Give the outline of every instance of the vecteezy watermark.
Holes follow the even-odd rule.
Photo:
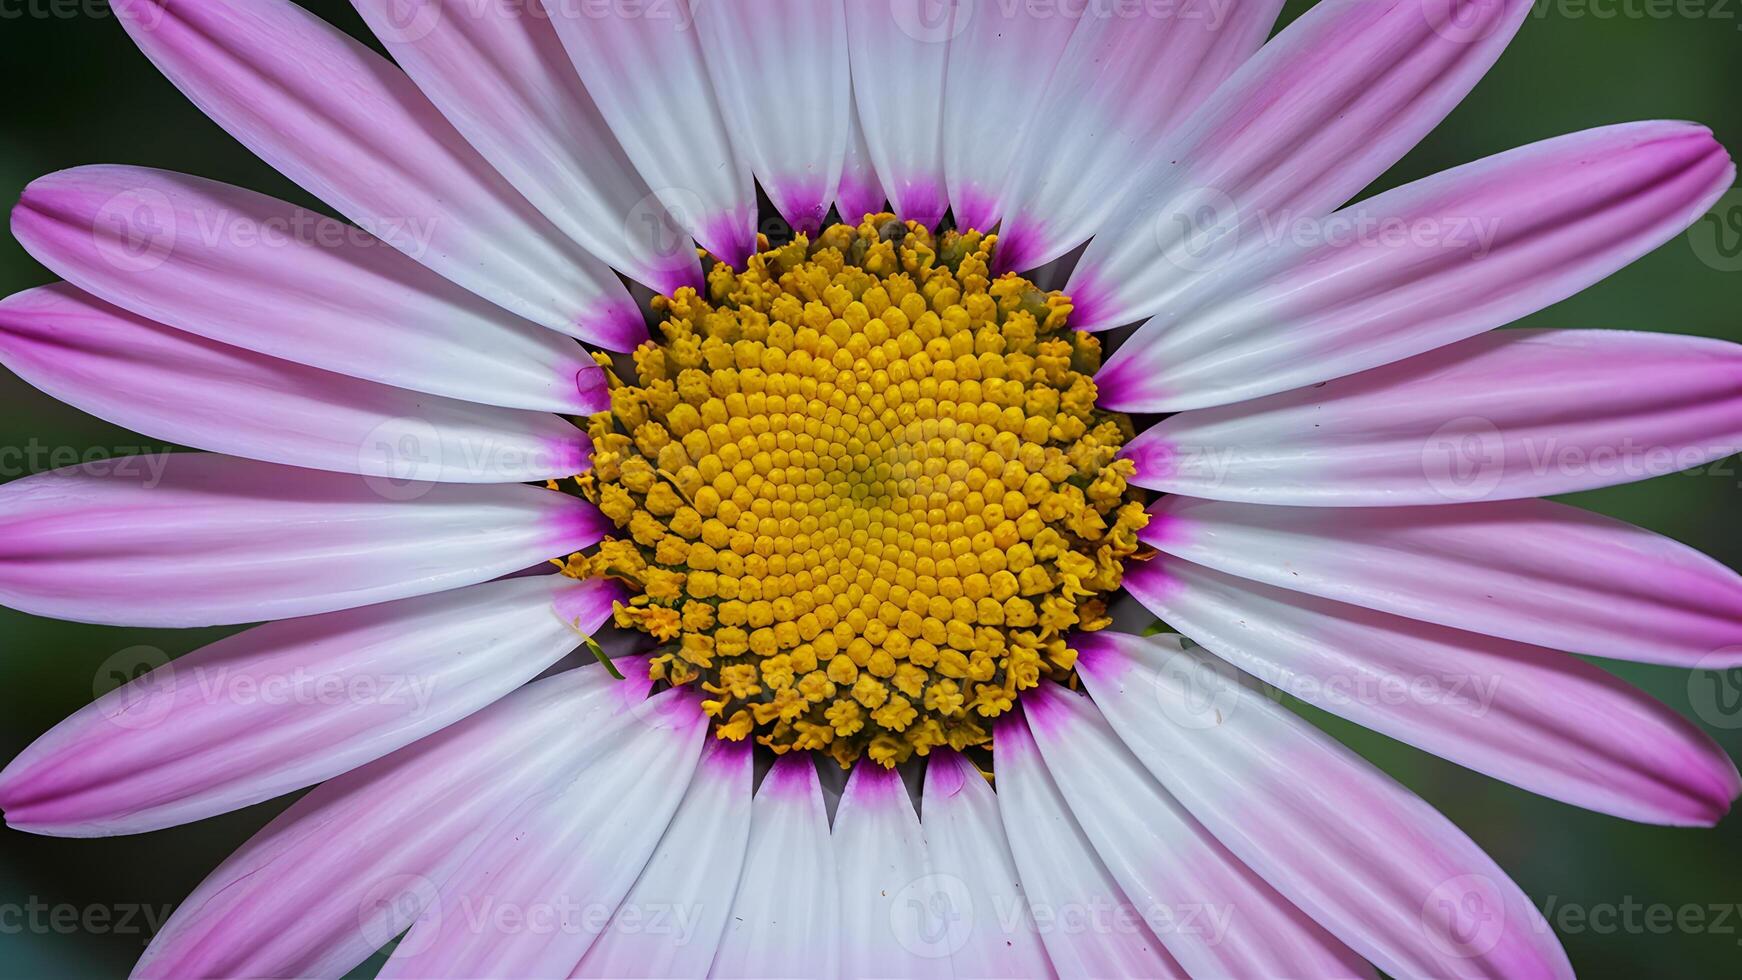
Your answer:
[[[138,936],[147,939],[158,933],[174,910],[173,905],[141,903],[101,903],[81,904],[48,902],[36,896],[30,896],[21,902],[0,902],[0,935],[107,935]]]
[[[1713,727],[1725,730],[1742,729],[1742,645],[1720,648],[1701,658],[1687,677],[1689,703],[1696,716]]]
[[[302,707],[371,706],[401,708],[403,717],[414,718],[426,714],[435,694],[436,680],[432,675],[407,672],[379,672],[336,669],[325,671],[298,666],[282,671],[245,671],[219,665],[178,665],[160,648],[142,645],[126,648],[105,659],[93,676],[93,689],[105,718],[112,724],[129,729],[147,729],[163,722],[176,710],[199,704],[253,707]]]
[[[1591,487],[1633,482],[1677,472],[1699,476],[1734,476],[1734,468],[1727,462],[1735,453],[1734,444],[1674,445],[1646,443],[1627,435],[1612,443],[1590,445],[1567,441],[1555,436],[1536,436],[1517,429],[1503,430],[1494,420],[1481,416],[1464,416],[1443,423],[1424,441],[1421,451],[1421,473],[1431,488],[1449,502],[1467,502],[1488,499],[1508,477],[1540,480],[1552,476],[1557,484],[1572,487]]]
[[[159,485],[175,453],[167,446],[78,447],[63,445],[47,445],[33,437],[20,446],[0,446],[0,478],[12,478],[77,466],[86,474],[109,479],[136,482],[142,487],[151,488]]]
[[[901,947],[914,955],[929,959],[939,959],[953,955],[965,947],[973,935],[976,908],[972,892],[961,878],[948,874],[930,874],[910,882],[895,894],[889,906],[890,929]]]
[[[1486,955],[1504,938],[1510,923],[1504,893],[1497,882],[1485,875],[1472,873],[1454,877],[1442,882],[1429,892],[1420,909],[1420,923],[1430,942],[1448,957],[1474,958]]]
[[[1708,267],[1721,272],[1742,272],[1742,187],[1728,191],[1707,213],[1698,218],[1685,234],[1694,253]]]
[[[1235,256],[1259,249],[1287,249],[1297,252],[1320,250],[1350,251],[1355,249],[1436,251],[1479,262],[1493,253],[1503,233],[1502,219],[1491,215],[1467,214],[1406,215],[1373,210],[1361,203],[1327,215],[1248,207],[1218,187],[1196,187],[1176,192],[1154,215],[1151,235],[1164,263],[1191,273],[1206,273],[1229,263]]]
[[[391,247],[416,258],[427,253],[441,220],[434,216],[375,216],[354,225],[304,208],[264,217],[221,207],[179,207],[166,193],[146,186],[113,193],[93,214],[90,231],[95,249],[110,265],[123,272],[138,273],[153,271],[171,258],[179,248],[273,249],[312,248],[326,250]]]
[[[1628,895],[1615,901],[1594,903],[1563,902],[1556,896],[1550,896],[1543,901],[1542,911],[1544,919],[1555,932],[1562,935],[1594,934],[1599,935],[1668,935],[1672,934],[1737,936],[1742,930],[1742,903],[1719,902],[1709,903],[1681,903],[1645,902]],[[1742,935],[1735,942],[1742,947]]]

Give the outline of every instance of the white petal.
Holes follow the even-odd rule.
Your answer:
[[[848,111],[849,123],[847,146],[836,204],[839,216],[847,224],[855,226],[866,215],[885,211],[887,198],[872,161],[857,106],[850,106]]]
[[[607,928],[598,937],[572,975],[576,977],[627,978],[696,977],[706,975],[724,933],[747,851],[752,815],[753,758],[748,743],[714,739],[705,748],[690,786],[660,843]]]
[[[1742,449],[1742,345],[1698,337],[1613,330],[1507,330],[1492,332],[1384,367],[1252,401],[1174,414],[1130,442],[1123,452],[1138,466],[1133,482],[1152,489],[1204,498],[1282,505],[1333,506],[1427,505],[1554,495],[1653,477],[1717,460]]]
[[[557,229],[479,155],[396,66],[289,0],[233,0],[193,4],[159,0],[120,0],[114,11],[140,49],[203,111],[277,170],[365,229],[467,289],[544,326],[616,349],[630,349],[646,332],[644,320],[615,273]]]
[[[1036,108],[1058,61],[1079,21],[1056,6],[1008,3],[1003,0],[959,0],[955,16],[965,24],[950,42],[942,124],[945,177],[956,226],[991,231],[1003,213],[1004,197],[1024,147],[1023,138],[1033,121],[1044,119]],[[1041,128],[1051,140],[1054,129],[1043,122]]]
[[[645,662],[622,664],[629,679],[615,682],[602,667],[588,666],[539,681],[465,720],[382,759],[317,786],[247,842],[181,903],[134,969],[136,978],[343,976],[411,924],[488,827],[530,795],[551,790],[609,746],[634,716],[622,708],[639,702],[649,689]]]
[[[572,66],[544,10],[517,0],[352,0],[366,22],[392,56],[458,131],[535,206],[569,237],[624,274],[668,294],[677,286],[700,283],[700,267],[691,251],[661,251],[654,234],[669,220],[611,131]]]
[[[733,146],[704,62],[689,0],[662,3],[626,4],[553,3],[547,11],[573,64],[619,142],[676,225],[660,238],[659,254],[643,261],[678,263],[690,245],[678,231],[685,232],[716,257],[739,268],[756,247],[757,207],[749,165]],[[642,220],[659,221],[657,213]]]
[[[1735,766],[1710,737],[1643,692],[1579,658],[1548,649],[1439,626],[1244,580],[1175,559],[1159,558],[1128,569],[1124,585],[1168,624],[1252,675],[1308,703],[1482,772],[1548,796],[1626,818],[1675,825],[1713,825],[1725,814],[1742,787]]]
[[[580,345],[473,295],[362,231],[324,215],[233,186],[179,174],[126,166],[87,166],[52,174],[30,183],[12,214],[12,233],[40,262],[91,294],[143,317],[228,345],[383,384],[482,404],[588,415],[607,406],[605,377]],[[134,253],[138,230],[152,228],[159,249]]]
[[[1155,168],[1165,137],[1265,42],[1282,0],[1244,0],[1233,4],[1154,4],[1086,3],[1074,19],[1054,10],[1048,20],[1073,20],[1077,24],[1040,99],[1026,94],[1015,110],[1032,119],[1003,192],[1005,219],[999,241],[998,266],[1004,269],[1030,269],[1056,259],[1086,241],[1114,213],[1131,184]],[[1046,55],[1044,47],[1032,72],[1042,76]],[[1003,11],[1008,5],[1000,0],[982,0],[982,4]],[[1003,103],[995,90],[983,97]]]
[[[755,794],[748,846],[729,921],[710,973],[711,977],[740,978],[809,977],[833,978],[841,971],[841,900],[827,811],[813,760],[809,753],[791,753],[778,757]]]
[[[852,111],[844,0],[702,0],[694,8],[705,61],[732,139],[778,211],[798,231],[813,234],[820,229],[838,190]]]
[[[898,218],[935,226],[949,206],[944,180],[942,121],[949,43],[957,27],[954,5],[930,0],[851,0],[847,5],[854,97],[874,168]]]
[[[693,692],[673,688],[627,709],[626,735],[614,740],[586,767],[568,772],[486,829],[472,852],[440,887],[437,904],[425,909],[380,973],[380,977],[565,977],[579,962],[644,867],[684,794],[699,756],[707,721]]]
[[[919,937],[948,952],[957,979],[1004,977],[1045,978],[1053,974],[1029,907],[999,814],[997,797],[973,763],[960,753],[933,750],[926,769],[922,807],[922,827],[932,871],[931,886],[916,897],[938,916],[941,927]]]
[[[1199,650],[1183,651],[1176,637],[1139,638],[1103,632],[1080,638],[1080,674],[1108,720],[1149,771],[1244,863],[1341,939],[1391,976],[1573,976],[1550,926],[1531,902],[1492,860],[1438,812],[1351,752],[1255,689],[1224,663]]]
[[[1364,963],[1233,855],[1169,793],[1145,772],[1088,698],[1048,682],[1023,696],[1027,723],[1062,796],[1108,869],[1179,963],[1195,976],[1255,976],[1344,977],[1372,975]]]
[[[489,582],[455,591],[263,625],[208,645],[119,686],[41,736],[0,772],[0,798],[9,826],[34,832],[77,837],[136,833],[182,824],[257,803],[347,772],[466,717],[536,677],[602,625],[625,594],[616,584],[543,576]]]
[[[994,736],[994,768],[997,780],[997,801],[1027,903],[1052,966],[1060,977],[1186,977],[1185,972],[1151,931],[1145,917],[1120,888],[1072,814],[1022,717],[1012,714],[999,718]]]
[[[85,412],[156,439],[244,458],[366,476],[384,497],[411,498],[433,483],[515,483],[568,477],[585,469],[591,448],[584,432],[558,415],[478,404],[359,379],[220,343],[140,317],[60,282],[0,299],[0,361],[34,387]]]
[[[1742,664],[1742,576],[1696,550],[1643,529],[1562,504],[1536,499],[1408,508],[1316,508],[1251,505],[1168,496],[1156,503],[1141,539],[1167,553],[1238,576],[1420,620],[1594,656],[1713,669]]]
[[[949,950],[931,940],[940,915],[932,903],[937,899],[919,821],[900,773],[866,759],[856,766],[838,807],[832,835],[841,892],[842,960],[844,977],[949,977]]]
[[[87,622],[180,627],[250,623],[326,612],[452,589],[506,575],[596,544],[611,525],[594,507],[566,494],[529,486],[474,487],[433,484],[416,496],[396,498],[358,477],[271,465],[211,454],[169,454],[107,461],[40,474],[0,486],[0,603],[41,615]]]

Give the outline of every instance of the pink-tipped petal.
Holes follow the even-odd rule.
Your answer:
[[[912,978],[951,977],[948,945],[932,941],[938,926],[949,921],[938,913],[924,836],[907,789],[899,773],[865,758],[854,768],[837,808],[832,835],[841,892],[842,956],[844,977],[898,976]]]
[[[586,434],[558,415],[460,401],[355,378],[231,346],[148,320],[61,283],[24,291],[0,301],[0,362],[35,388],[93,415],[157,439],[241,457],[370,477],[382,496],[415,497],[433,483],[507,483],[562,478],[584,469],[590,452]]]
[[[1077,307],[1072,322],[1086,328],[1108,328],[1140,319],[1179,286],[1239,253],[1243,238],[1280,222],[1313,221],[1343,204],[1393,165],[1456,106],[1496,60],[1531,9],[1530,0],[1327,0],[1312,7],[1251,58],[1147,156],[1147,165],[1093,238],[1065,291],[1095,297],[1094,305]]]
[[[1049,682],[1025,694],[1023,704],[1031,732],[1068,807],[1112,875],[1149,921],[1152,930],[1191,976],[1371,977],[1368,966],[1240,861],[1153,778],[1124,746],[1090,699]]]
[[[841,969],[842,916],[835,852],[830,836],[829,816],[813,759],[810,753],[793,752],[778,757],[755,793],[747,849],[727,925],[708,975],[721,978],[836,977]]]
[[[943,136],[944,91],[950,41],[960,26],[958,5],[924,0],[850,0],[846,3],[854,99],[874,169],[897,217],[935,227],[949,207],[944,174]]]
[[[248,841],[183,901],[134,969],[136,978],[343,976],[414,923],[485,832],[531,796],[557,792],[639,723],[634,708],[649,690],[645,662],[618,662],[629,679],[617,682],[600,666],[581,667],[534,683],[455,725],[315,788]]]
[[[592,254],[628,276],[667,294],[682,285],[700,285],[700,267],[693,252],[664,249],[657,233],[671,222],[618,142],[575,71],[544,9],[514,0],[421,0],[408,4],[390,0],[352,0],[355,7],[398,64],[465,139],[557,227]]]
[[[1637,527],[1557,503],[1532,500],[1410,508],[1305,508],[1259,506],[1168,496],[1152,508],[1154,517],[1141,536],[1159,550],[1236,576],[1415,619],[1561,650],[1626,660],[1715,669],[1742,664],[1742,577],[1692,548]]]
[[[1007,180],[996,186],[1006,210],[997,262],[1002,270],[1032,269],[1059,257],[1088,240],[1114,213],[1128,189],[1153,169],[1170,133],[1263,45],[1282,5],[1281,0],[1255,0],[1214,8],[1189,4],[1082,4],[1080,15],[1070,18],[1051,8],[983,0],[969,29],[979,29],[981,19],[1019,19],[1030,10],[1044,28],[1060,21],[1077,25],[1040,99],[1021,86],[1013,110],[1031,122],[1021,131],[1025,136]],[[1023,64],[1021,71],[1042,77],[1049,47],[1042,46],[1037,65]],[[976,154],[985,152],[983,139],[966,141]],[[984,94],[1004,105],[999,87]],[[1011,15],[987,17],[986,10],[1000,13],[1013,7]]]
[[[1141,638],[1104,631],[1079,639],[1083,681],[1113,729],[1154,777],[1242,862],[1335,935],[1390,976],[1573,976],[1555,935],[1531,901],[1481,849],[1437,811],[1356,755],[1253,687],[1228,666],[1200,650],[1183,651],[1176,637]]]
[[[887,196],[877,175],[856,106],[850,106],[848,112],[848,138],[836,204],[839,218],[851,226],[856,226],[866,214],[881,213],[887,206]]]
[[[1095,850],[1063,796],[1022,716],[1011,712],[997,719],[993,748],[999,813],[1010,843],[1023,894],[1052,966],[1059,977],[1150,977],[1183,978],[1188,976],[1153,932],[1149,916],[1128,897]]]
[[[938,919],[924,920],[935,927],[919,934],[926,952],[947,953],[956,977],[1011,977],[1044,978],[1054,975],[1037,930],[999,814],[998,801],[989,783],[966,756],[952,751],[934,750],[927,763],[922,804],[922,827],[933,876],[915,898]]]
[[[0,603],[34,614],[83,622],[173,627],[250,623],[332,611],[452,589],[505,575],[598,543],[611,524],[591,506],[563,493],[525,486],[475,487],[432,485],[417,500],[385,497],[363,479],[204,454],[169,454],[88,464],[20,479],[0,487]]]
[[[426,908],[378,975],[384,978],[566,977],[578,964],[640,874],[685,794],[700,754],[707,721],[692,691],[671,688],[629,709],[626,731],[588,766],[572,771],[547,792],[531,795],[483,831],[470,853],[438,888],[437,903]]]
[[[1248,402],[1178,413],[1129,442],[1125,453],[1137,463],[1136,484],[1194,497],[1279,505],[1338,506],[1421,505],[1545,496],[1640,480],[1708,463],[1742,450],[1742,345],[1694,337],[1604,330],[1508,330],[1489,333],[1385,367]]]
[[[1001,219],[1014,168],[1024,160],[1024,136],[1032,126],[1046,133],[1049,144],[1056,136],[1052,118],[1036,111],[1056,65],[1081,20],[1097,18],[1092,5],[1075,17],[1056,7],[1003,3],[998,0],[970,0],[957,4],[956,15],[965,24],[949,42],[947,75],[943,99],[943,168],[955,226],[990,231]]]
[[[611,269],[563,234],[476,152],[398,67],[289,0],[217,0],[192,4],[171,0],[122,0],[114,11],[139,48],[196,105],[266,162],[369,232],[468,290],[548,328],[626,351],[621,332],[641,319],[624,286]]]
[[[838,190],[846,150],[852,98],[847,53],[846,11],[842,0],[708,0],[693,7],[707,69],[735,147],[743,155],[773,204],[794,230],[813,235],[820,230]]]
[[[752,815],[753,760],[749,743],[714,739],[705,748],[687,792],[640,877],[572,975],[576,977],[633,978],[699,977],[707,975],[727,923],[748,847]]]
[[[1127,411],[1166,412],[1220,405],[1309,385],[1387,364],[1501,326],[1565,298],[1608,276],[1685,229],[1731,186],[1735,170],[1728,156],[1704,127],[1674,122],[1642,122],[1586,131],[1526,146],[1395,189],[1321,220],[1285,222],[1269,240],[1220,271],[1195,281],[1174,296],[1110,358],[1099,376],[1105,406]]]
[[[577,343],[484,301],[353,226],[247,190],[186,175],[128,166],[90,166],[64,171],[32,181],[12,215],[12,232],[33,256],[83,290],[137,315],[235,347],[385,384],[477,403],[541,411],[590,414],[609,407],[604,375]]]
[[[655,4],[554,4],[544,10],[598,109],[670,220],[661,221],[655,208],[639,218],[644,222],[665,224],[644,263],[684,269],[693,253],[690,237],[717,258],[739,268],[755,249],[757,209],[753,181],[747,158],[734,146],[701,51],[701,41],[690,1]]]
[[[604,623],[625,593],[612,582],[581,583],[557,576],[503,580],[451,592],[262,625],[190,653],[114,689],[43,735],[0,772],[0,805],[10,826],[35,833],[80,837],[136,833],[183,824],[280,796],[361,766],[477,711],[535,677]]]
[[[1547,649],[1458,630],[1251,582],[1178,560],[1158,558],[1127,573],[1127,588],[1165,622],[1248,673],[1294,697],[1462,765],[1550,797],[1632,820],[1680,826],[1710,826],[1724,815],[1742,788],[1735,765],[1709,736],[1645,693],[1577,657]]]

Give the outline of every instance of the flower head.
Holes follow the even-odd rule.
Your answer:
[[[44,735],[0,772],[0,808],[15,829],[75,837],[159,830],[314,786],[193,893],[145,952],[139,976],[342,975],[391,943],[385,976],[1282,975],[1567,975],[1567,959],[1526,894],[1443,816],[1287,708],[1275,691],[1543,795],[1625,818],[1675,825],[1716,823],[1742,788],[1735,767],[1706,734],[1574,653],[1707,669],[1742,664],[1742,578],[1680,543],[1539,498],[1674,471],[1742,449],[1742,353],[1700,338],[1583,330],[1491,331],[1585,287],[1686,228],[1734,181],[1731,160],[1703,127],[1646,121],[1554,138],[1347,204],[1440,120],[1497,57],[1530,8],[1523,0],[1325,0],[1266,43],[1280,2],[1049,5],[891,0],[737,0],[633,4],[356,0],[391,63],[286,0],[120,0],[116,13],[150,59],[220,124],[347,221],[199,178],[126,167],[82,167],[33,182],[12,217],[15,237],[65,281],[0,300],[0,361],[32,385],[116,424],[205,452],[38,474],[0,487],[0,602],[39,615],[132,626],[258,625],[181,657],[111,664],[124,683]]]

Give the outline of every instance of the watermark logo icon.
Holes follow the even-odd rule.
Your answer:
[[[109,264],[121,272],[140,273],[155,270],[170,258],[175,248],[178,231],[175,205],[167,195],[153,188],[135,188],[112,195],[95,213],[91,229],[93,243],[99,255]]]
[[[1721,272],[1742,272],[1742,187],[1728,192],[1705,214],[1700,217],[1685,233],[1696,256],[1708,267]]]
[[[972,894],[962,879],[950,874],[929,874],[910,883],[895,894],[889,908],[890,926],[894,936],[903,949],[921,958],[940,959],[961,951],[971,936],[974,919],[974,903]]]
[[[1507,919],[1504,895],[1494,880],[1479,874],[1467,874],[1448,879],[1430,891],[1421,909],[1421,923],[1430,941],[1446,955],[1459,958],[1475,958],[1489,953],[1505,935]]]
[[[120,650],[104,660],[93,676],[93,694],[102,701],[102,713],[111,724],[128,729],[148,729],[166,720],[174,706],[176,676],[168,655],[156,647],[141,645]]]
[[[1422,472],[1431,488],[1449,502],[1469,502],[1483,499],[1497,489],[1504,477],[1505,463],[1505,440],[1498,427],[1489,419],[1478,416],[1465,416],[1445,422],[1426,439],[1421,452]]]
[[[889,13],[902,33],[908,37],[921,43],[936,44],[949,42],[965,30],[974,14],[975,0],[888,0]]]

